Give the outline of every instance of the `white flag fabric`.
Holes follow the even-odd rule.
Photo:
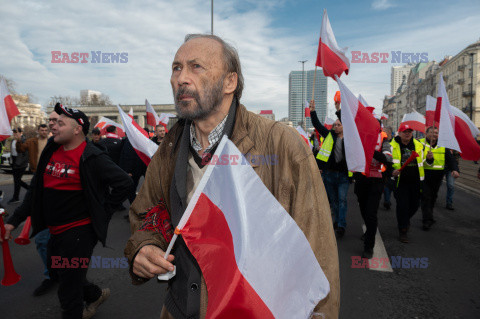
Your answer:
[[[242,164],[245,159],[236,146],[224,135],[218,146],[177,227],[188,248],[198,263],[205,279],[208,293],[208,302],[206,318],[232,318],[233,313],[235,318],[309,318],[315,306],[329,294],[330,286],[304,234],[293,219],[267,188],[251,166]]]
[[[311,143],[309,142],[309,138],[307,134],[303,129],[301,126],[297,126],[296,128],[297,132],[301,135],[304,140],[309,146],[312,150],[313,147]]]
[[[363,105],[340,79],[336,77],[337,82],[341,93],[341,121],[343,125],[343,130],[345,149],[346,160],[349,171],[356,172],[368,173],[378,139],[381,130],[380,123],[374,118],[372,113]]]
[[[146,109],[146,116],[147,124],[154,127],[159,124],[160,119],[151,105],[148,101],[149,100],[145,99]],[[133,111],[132,114],[133,116]]]
[[[414,110],[413,112],[405,114],[402,119],[401,124],[406,124],[407,126],[408,124],[411,129],[425,133],[425,118],[426,117]]]
[[[5,79],[0,80],[0,141],[5,140],[13,134],[10,123],[12,119],[16,116],[20,114],[20,113],[10,94],[6,85]]]
[[[439,146],[448,148],[462,152],[455,136],[455,117],[450,110],[450,105],[448,97],[443,79],[443,75],[442,71],[439,75],[439,80],[437,88],[437,102],[440,107],[440,113],[439,134],[437,144]]]
[[[125,137],[125,131],[122,125],[117,123],[109,118],[103,117],[99,119],[99,120],[95,126],[95,128],[99,129],[101,133],[99,134],[104,135],[106,135],[106,128],[109,126],[113,126],[117,127],[117,135],[120,137]]]
[[[120,106],[117,106],[120,116],[121,116],[124,128],[129,141],[136,152],[143,162],[148,166],[151,158],[154,154],[159,146],[149,139],[148,134],[135,122],[131,116],[126,114],[121,108]]]

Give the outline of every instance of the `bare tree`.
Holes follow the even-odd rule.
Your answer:
[[[4,76],[0,74],[0,82],[3,78],[6,82],[7,88],[9,90],[10,94],[16,94],[16,84],[13,80],[9,79]]]

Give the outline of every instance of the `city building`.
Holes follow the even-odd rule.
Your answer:
[[[327,79],[323,74],[321,69],[316,71],[316,76],[314,70],[305,71],[303,75],[303,87],[302,84],[302,71],[291,71],[289,75],[289,94],[288,117],[295,127],[299,125],[304,117],[304,106],[308,108],[308,103],[312,98],[312,93],[314,82],[314,74],[315,76],[315,92],[314,97],[317,115],[321,121],[324,119],[327,112]],[[306,129],[314,128],[310,118],[306,118]],[[302,87],[303,89],[303,95],[302,92]]]
[[[403,80],[403,76],[404,76],[408,78],[411,68],[415,65],[413,64],[406,64],[408,65],[398,66],[393,66],[391,70],[391,90],[390,95],[395,95]]]
[[[258,113],[261,117],[262,116],[271,120],[275,121],[275,116],[273,112],[273,110],[262,110]]]
[[[92,102],[92,99],[96,96],[97,99],[101,97],[102,93],[98,91],[88,90],[81,90],[80,93],[80,100],[84,103],[88,103]]]
[[[24,128],[28,126],[36,128],[39,124],[47,124],[47,117],[44,111],[42,111],[42,106],[39,104],[30,103],[28,95],[18,95],[12,94],[12,98],[14,101],[20,113],[20,114],[12,119],[11,124],[12,128],[20,127]]]
[[[425,114],[426,108],[426,95],[437,97],[437,87],[440,73],[443,73],[447,94],[449,98],[450,104],[458,108],[468,115],[474,124],[480,128],[480,99],[477,93],[480,89],[480,40],[470,45],[454,56],[447,56],[439,63],[432,61],[425,63],[419,63],[410,68],[411,72],[402,82],[394,93],[389,96],[385,96],[382,112],[387,114],[389,118],[386,124],[396,129],[404,114],[415,110],[421,114]]]
[[[293,127],[293,123],[294,122],[290,121],[288,117],[285,117],[281,119],[277,122],[279,122],[283,124],[288,126]]]

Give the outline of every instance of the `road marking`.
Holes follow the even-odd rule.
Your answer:
[[[376,268],[369,268],[370,270],[388,272],[393,272],[393,270],[391,266],[390,260],[387,253],[382,239],[378,227],[377,230],[375,238],[375,244],[373,254],[373,258],[378,258],[380,261],[382,258],[386,258],[388,260],[387,267],[383,268],[380,267]],[[362,224],[362,229],[365,234],[366,228],[365,224]],[[384,266],[381,264],[380,262],[380,266]]]

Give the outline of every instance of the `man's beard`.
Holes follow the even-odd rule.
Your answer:
[[[190,90],[186,87],[179,87],[179,88],[175,95],[175,108],[180,118],[191,120],[201,120],[206,118],[216,110],[219,108],[223,98],[223,85],[225,76],[223,76],[211,86],[205,86],[204,98],[201,99],[197,91]],[[194,101],[179,101],[180,96],[185,94],[193,97]],[[196,103],[196,106],[191,109],[187,109],[190,103]]]

